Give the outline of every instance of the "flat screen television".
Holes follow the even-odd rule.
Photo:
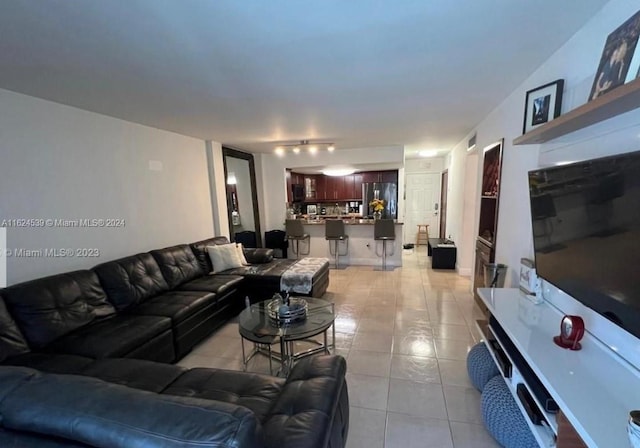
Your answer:
[[[614,156],[529,171],[529,184],[536,271],[539,276],[640,339],[640,151]]]

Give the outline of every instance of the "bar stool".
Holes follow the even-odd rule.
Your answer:
[[[418,229],[416,241],[416,246],[419,246],[421,243],[426,245],[428,242],[429,237],[428,234],[428,229],[429,225],[421,224],[417,225]]]
[[[297,259],[301,255],[309,255],[310,251],[310,235],[304,233],[304,227],[301,220],[287,219],[285,224],[286,236],[287,240],[292,241],[295,243],[292,247],[292,250],[295,254]],[[305,240],[307,241],[307,252],[300,253],[299,248],[299,242]]]
[[[329,254],[335,256],[335,268],[339,270],[339,257],[341,254],[339,252],[339,242],[345,242],[346,249],[344,254],[342,256],[346,256],[348,253],[348,248],[349,236],[346,235],[344,222],[341,220],[332,220],[325,220],[325,239],[329,241]],[[334,253],[331,252],[331,242],[334,242]]]
[[[382,257],[382,270],[386,270],[387,246],[386,248],[387,241],[395,241],[395,224],[393,219],[379,219],[374,222],[374,240],[378,241],[382,241],[382,255],[377,254],[377,245],[376,248],[376,255]],[[394,251],[392,251],[390,255],[393,255]],[[395,250],[395,244],[394,247]]]

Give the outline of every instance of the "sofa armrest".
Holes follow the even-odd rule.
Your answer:
[[[347,387],[345,380],[346,362],[342,356],[317,356],[303,359],[294,366],[284,386],[281,394],[263,423],[266,446],[270,448],[343,448],[346,442],[348,427],[349,409]]]
[[[259,248],[244,248],[244,254],[246,259],[248,263],[253,264],[265,264],[271,262],[273,259],[273,249]]]

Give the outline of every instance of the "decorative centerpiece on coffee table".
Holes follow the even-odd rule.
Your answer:
[[[277,325],[285,325],[303,321],[306,319],[308,307],[306,299],[301,298],[291,297],[287,291],[283,291],[280,293],[276,293],[271,300],[267,303],[268,314],[271,319],[275,321]]]

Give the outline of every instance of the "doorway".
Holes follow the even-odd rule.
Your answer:
[[[262,247],[257,195],[254,160],[252,154],[225,147],[223,147],[224,170],[225,176],[227,206],[229,223],[229,233],[231,240],[241,242],[248,247]]]
[[[417,224],[429,224],[428,231],[430,237],[434,237],[439,234],[439,225],[440,221],[438,215],[440,191],[440,177],[439,173],[410,173],[405,175],[405,214],[404,237],[404,243],[415,243],[417,234]]]

